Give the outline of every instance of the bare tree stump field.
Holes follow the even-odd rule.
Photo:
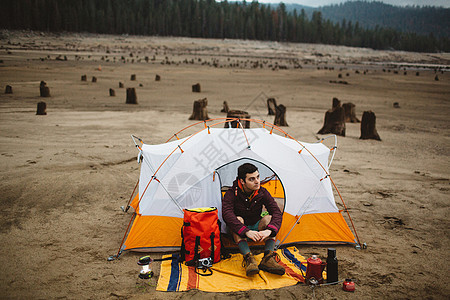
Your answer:
[[[223,107],[221,111],[223,113],[228,113],[230,111],[227,101],[224,101],[223,103]]]
[[[127,88],[126,91],[126,104],[137,104],[137,97],[136,93],[135,88]]]
[[[207,111],[207,105],[208,103],[207,98],[202,98],[204,99],[201,99],[194,101],[193,108],[193,112],[191,116],[190,115],[189,120],[205,120],[209,119]]]
[[[274,122],[274,125],[281,126],[290,126],[287,124],[286,117],[286,108],[283,104],[279,104],[281,105],[276,106],[276,110]]]
[[[200,93],[201,91],[201,87],[199,83],[198,83],[194,85],[192,85],[192,92],[195,92]]]
[[[37,110],[36,115],[47,115],[46,110],[46,103],[42,101],[37,103]]]
[[[356,116],[355,110],[355,106],[354,104],[349,102],[350,103],[345,103],[341,106],[344,108],[345,116],[345,122],[355,123],[359,123],[360,121]]]
[[[361,134],[360,139],[372,139],[381,141],[381,139],[377,132],[376,127],[376,118],[375,114],[371,111],[364,111],[361,122]]]
[[[230,110],[227,114],[227,118],[238,118],[244,128],[250,128],[250,121],[241,119],[250,119],[251,116],[247,112],[238,110]],[[224,128],[236,128],[240,125],[237,120],[235,121],[230,121],[225,123]]]
[[[42,81],[41,80],[40,87],[40,96],[43,97],[50,97],[50,92],[49,88],[46,84],[46,82]]]
[[[109,95],[113,97],[115,96],[115,90],[111,88],[109,90]]]
[[[7,85],[6,84],[5,90],[5,94],[13,94],[12,87],[13,86]]]
[[[332,133],[341,136],[345,136],[345,129],[346,131],[345,122],[345,113],[344,108],[340,106],[340,102],[337,98],[333,98],[333,108],[325,113],[324,124],[322,128],[318,132],[318,134],[325,134]]]
[[[269,98],[267,99],[268,115],[275,115],[277,105],[276,100],[275,98]]]

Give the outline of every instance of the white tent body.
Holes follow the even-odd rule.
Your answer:
[[[328,172],[328,161],[331,150],[321,143],[301,143],[293,139],[275,134],[263,128],[250,129],[234,128],[225,129],[219,128],[207,128],[191,136],[159,145],[142,144],[141,151],[142,158],[139,185],[139,200],[134,204],[137,214],[132,227],[121,250],[175,250],[181,245],[180,231],[184,209],[213,206],[219,208],[219,217],[223,222],[221,212],[222,186],[231,186],[237,174],[237,167],[248,160],[258,166],[262,178],[275,175],[281,183],[284,190],[283,224],[277,237],[279,243],[323,242],[340,243],[356,243],[353,236],[336,205]]]

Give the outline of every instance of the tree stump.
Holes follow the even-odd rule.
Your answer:
[[[341,105],[341,103],[339,99],[335,97],[332,99],[332,109],[337,108],[335,107],[340,107]]]
[[[194,85],[192,85],[192,92],[195,92],[200,93],[201,91],[201,87],[199,83],[198,83]]]
[[[286,108],[284,105],[280,104],[281,105],[276,106],[276,110],[274,122],[274,125],[281,126],[288,126],[286,119]]]
[[[119,88],[124,88],[124,84],[121,82],[119,82]]]
[[[87,81],[87,75],[82,75],[81,77],[81,81]]]
[[[208,100],[207,102],[207,98],[203,98],[205,99],[201,99],[194,101],[193,108],[193,112],[191,116],[190,115],[189,120],[205,120],[209,119],[206,106],[207,106]]]
[[[94,75],[92,78],[92,82],[95,83],[97,82],[97,79]]]
[[[50,92],[49,87],[47,87],[46,83],[43,81],[41,81],[40,86],[40,96],[43,97],[50,97]]]
[[[132,74],[130,78],[131,81],[135,81],[136,79],[136,75],[134,74]]]
[[[161,79],[160,75],[156,75],[155,77],[155,81],[160,81]]]
[[[228,113],[230,111],[229,108],[227,101],[224,101],[223,104],[223,109],[220,111],[223,113]]]
[[[227,118],[238,118],[244,128],[250,128],[250,121],[241,119],[250,119],[251,116],[246,111],[234,110],[230,110],[227,114]],[[239,124],[237,120],[233,121],[230,121],[225,123],[224,128],[238,128]]]
[[[345,115],[344,108],[340,106],[336,107],[336,108],[329,110],[325,113],[324,124],[322,128],[318,132],[318,134],[326,134],[331,133],[342,136],[345,136]]]
[[[371,111],[364,111],[361,122],[361,134],[360,139],[372,139],[381,141],[381,139],[378,134],[376,128],[376,118],[375,114]]]
[[[267,99],[268,115],[275,115],[277,105],[276,103],[276,99],[274,98],[269,98]]]
[[[115,90],[111,88],[109,90],[109,95],[111,96],[115,96]]]
[[[135,88],[127,88],[126,91],[126,104],[137,104],[137,97],[136,93]]]
[[[48,114],[46,112],[46,103],[42,101],[37,103],[37,110],[36,115],[44,115]]]
[[[13,86],[7,85],[6,84],[5,90],[5,94],[13,94],[12,87]]]
[[[352,103],[345,103],[341,106],[344,108],[345,118],[345,122],[358,123],[361,121],[356,117],[355,109],[355,105]]]

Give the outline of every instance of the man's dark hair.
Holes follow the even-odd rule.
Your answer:
[[[254,165],[250,163],[245,163],[238,167],[238,179],[241,179],[245,181],[246,175],[246,174],[250,174],[253,173],[259,169]]]

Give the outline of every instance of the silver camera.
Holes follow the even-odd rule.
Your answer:
[[[199,259],[198,261],[197,268],[200,269],[210,268],[214,265],[213,264],[211,257],[206,257],[208,258]]]

